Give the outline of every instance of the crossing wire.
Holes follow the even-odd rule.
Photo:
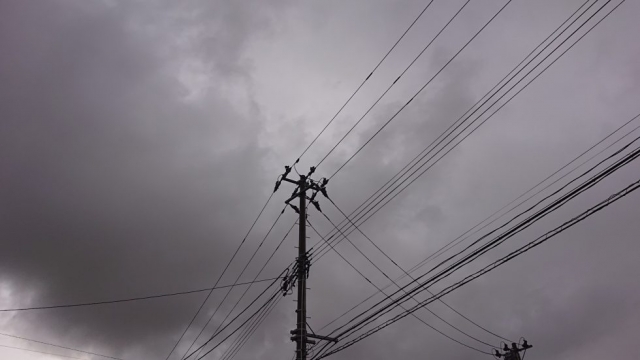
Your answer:
[[[200,360],[207,356],[211,352],[221,345],[238,331],[246,325],[249,321],[266,307],[270,305],[272,301],[274,301],[275,297],[279,294],[280,290],[276,288],[276,290],[268,300],[257,310],[248,318],[234,330],[223,339],[196,360]],[[184,359],[186,359],[190,357],[201,349],[199,348],[190,354]],[[214,334],[206,343],[201,346],[203,347],[211,341],[217,334]]]
[[[315,168],[320,166],[327,158],[344,140],[361,122],[369,113],[386,95],[391,89],[425,52],[441,34],[453,21],[468,4],[472,0],[467,0],[454,15],[440,30],[422,50],[396,78],[376,100],[359,119],[338,141],[318,163]]]
[[[486,266],[480,270],[468,276],[456,283],[444,289],[434,296],[427,299],[420,304],[416,306],[409,312],[401,314],[370,330],[340,347],[340,348],[314,358],[315,359],[320,359],[341,351],[409,315],[411,311],[415,311],[421,307],[429,303],[434,301],[437,297],[441,297],[508,262],[528,251],[538,246],[564,231],[581,222],[617,201],[637,190],[640,186],[640,180],[637,180],[626,187],[566,222],[498,260]]]
[[[29,349],[14,346],[4,345],[0,344],[0,347],[30,352],[42,354],[52,356],[63,358],[66,358],[83,360],[83,358],[66,355],[59,354]]]
[[[362,256],[378,270],[381,274],[395,285],[400,289],[404,288],[398,284],[389,276],[366,255],[345,235],[342,232],[341,234]],[[488,343],[487,343],[467,333],[448,322],[444,319],[429,309],[425,308],[428,312],[452,328],[464,335],[478,342],[490,347],[493,345]],[[321,212],[324,216],[326,220],[332,224],[337,230],[337,227],[333,221],[325,214]],[[379,287],[374,285],[378,291],[382,291]],[[423,319],[415,318],[424,323]],[[418,299],[412,298],[414,301],[418,302]],[[336,251],[335,248],[332,250]],[[426,325],[430,327],[430,325]]]
[[[360,90],[373,74],[390,54],[410,30],[415,24],[422,16],[430,6],[434,0],[431,0],[423,9],[408,27],[394,44],[377,64],[369,74],[360,84],[347,100],[330,120],[316,136],[300,155],[294,163],[297,163],[300,159],[309,149],[325,131],[342,111],[350,102],[352,99]]]
[[[513,0],[508,0],[499,10],[498,12],[491,17],[489,21],[484,24],[482,28],[475,33],[472,38],[449,59],[416,93],[386,122],[362,145],[328,178],[331,179],[347,165],[355,156],[359,154],[362,149],[368,145],[392,120],[396,118],[399,113],[403,110],[427,87],[450,63],[485,29]]]
[[[219,286],[212,288],[207,288],[177,292],[152,295],[122,299],[101,301],[82,303],[54,305],[20,308],[0,309],[0,312],[10,312],[25,311],[51,309],[64,308],[91,306],[110,304],[145,300],[191,294],[214,290],[227,288],[235,286],[247,285],[252,284],[275,280],[276,278],[266,278],[257,280],[226,285]]]
[[[240,279],[249,266],[268,237],[284,213],[285,207],[280,213],[275,220],[265,235],[252,255],[246,263],[239,275],[235,278],[234,284],[239,282]],[[191,349],[217,313],[220,308],[230,294],[233,289],[233,286],[228,289],[228,290],[224,297],[216,307],[214,311],[209,318],[207,322],[200,331],[194,340],[189,347],[185,352],[181,358],[182,360],[185,359],[185,356]],[[222,323],[215,329],[214,333],[218,331],[222,325]],[[273,257],[272,255],[267,262]],[[246,289],[248,291],[248,290],[251,285]],[[227,319],[228,315],[224,318]]]
[[[193,323],[201,311],[213,292],[213,288],[217,286],[220,281],[232,262],[235,258],[259,219],[275,193],[274,190],[270,195],[265,203],[261,209],[258,215],[247,232],[240,244],[239,244],[231,258],[226,265],[222,272],[218,278],[210,291],[199,307],[197,311],[191,319],[189,323],[184,330],[178,340],[173,347],[167,356],[165,360],[168,360],[179,344],[184,337],[186,333]]]
[[[441,335],[463,346],[480,353],[486,354],[490,354],[490,353],[479,349],[462,342],[450,336],[438,329],[428,323],[414,314],[412,314],[413,317],[424,325],[439,333]],[[369,279],[349,261],[341,254],[331,245],[329,245],[334,252],[340,257],[355,271],[369,283],[390,300],[393,299],[388,295],[380,288],[376,285]],[[324,241],[327,241],[324,238],[310,222],[308,222],[310,226],[319,237]],[[452,327],[454,327],[436,315],[431,311],[431,310],[424,308],[428,311]],[[453,328],[459,331],[461,331],[456,328]],[[418,299],[415,301],[419,303]],[[470,335],[464,334],[468,336]]]
[[[387,191],[383,198],[378,201],[363,214],[358,217],[355,221],[357,222],[372,211],[374,212],[361,222],[361,224],[369,219],[425,173],[480,127],[490,119],[513,99],[517,96],[567,52],[612,12],[615,8],[608,13],[566,49],[555,59],[550,63],[539,73],[529,81],[519,90],[485,119],[475,128],[468,133],[428,167],[424,169],[429,160],[422,164],[390,191]],[[609,0],[601,7],[576,29],[559,45],[509,89],[500,98],[496,100],[492,106],[496,104],[524,79],[550,56],[608,4],[612,0]],[[484,115],[492,107],[489,107],[479,115],[457,135],[446,144],[431,157],[432,159],[443,150],[463,132]],[[403,185],[401,189],[374,211],[372,210],[386,199]],[[414,178],[410,182],[409,180],[415,174],[422,169],[422,171]],[[408,180],[409,184],[404,185]]]
[[[224,353],[220,360],[230,360],[234,358],[240,351],[259,327],[266,319],[277,306],[283,297],[278,298],[278,300],[274,301],[272,306],[264,311],[261,317],[257,318],[255,322],[251,325],[249,327],[247,332],[239,338],[240,340],[235,347],[232,352],[229,352],[229,354],[225,359]]]
[[[255,276],[254,280],[258,278],[272,259],[292,230],[296,223],[294,222],[268,258],[264,264]],[[247,287],[238,300],[237,300],[232,308],[214,331],[214,333],[217,332],[240,303],[251,287],[251,285]],[[223,299],[212,315],[207,323],[203,329],[193,342],[185,354],[189,352],[198,339],[217,311],[224,301]],[[247,264],[248,265],[256,254],[264,242],[271,231],[272,227],[267,234],[254,253],[252,257]],[[237,280],[239,280],[242,275],[247,267],[244,268],[242,273],[238,276]],[[280,215],[284,214],[284,209],[283,209]],[[275,225],[278,220],[273,224]]]
[[[359,326],[365,326],[367,322],[370,323],[374,317],[378,318],[404,302],[408,301],[407,296],[427,286],[430,286],[439,281],[461,267],[505,241],[509,238],[529,227],[535,222],[554,211],[585,191],[596,185],[602,180],[633,161],[640,156],[640,147],[638,147],[614,163],[587,180],[529,217],[485,245],[466,256],[462,259],[457,261],[429,279],[392,302],[368,316],[347,330],[341,332],[338,337],[344,336],[348,332]],[[598,163],[598,164],[576,178],[564,187],[589,174],[605,161]],[[636,138],[612,155],[608,159],[620,153],[630,146],[640,138]],[[442,265],[444,261],[418,278],[420,279],[426,276]],[[350,320],[351,323],[368,311],[366,311]],[[477,240],[475,244],[495,231],[495,230],[490,233]],[[369,309],[372,309],[383,302],[379,302]],[[334,332],[345,326],[344,325],[334,331]]]
[[[351,220],[331,198],[327,197],[330,202],[357,230],[361,234],[384,256],[408,277],[414,282],[415,280],[408,272],[395,261],[384,251],[368,236],[354,223]],[[489,330],[470,319],[466,316],[458,311],[442,300],[440,300],[441,303],[454,312],[466,320],[480,329],[502,340],[512,342],[512,341]],[[493,346],[492,345],[478,339],[458,329],[454,326],[444,320],[434,313],[432,314],[455,329],[469,337],[479,342],[489,346]],[[428,290],[426,291],[432,295]]]
[[[494,96],[510,81],[532,61],[530,61],[524,66],[502,86],[494,92],[493,91],[506,79],[510,76],[533,54],[550,38],[568,22],[577,13],[591,0],[587,0],[577,9],[561,24],[528,54],[506,75],[490,90],[442,133],[408,163],[390,179],[353,211],[350,216],[356,215],[357,216],[362,213],[361,208],[371,201],[372,202],[376,200],[393,185],[403,177],[421,161],[424,157],[425,152],[431,148],[435,148],[434,144],[452,128],[457,129],[456,125],[468,114],[475,108],[475,112],[485,104],[488,100]],[[573,22],[561,32],[546,46],[536,55],[532,59],[532,60],[539,56],[547,47],[561,36],[573,23]],[[594,3],[575,19],[578,20],[588,9],[596,3]],[[492,92],[494,93],[487,98]]]
[[[249,304],[238,314],[226,325],[221,329],[217,332],[212,335],[208,340],[185,357],[186,360],[201,350],[204,347],[209,343],[218,335],[224,331],[232,324],[259,300],[275,283],[275,280],[266,288]],[[244,322],[233,332],[222,341],[223,342],[236,332],[242,327],[254,316],[273,299],[273,295],[255,312]],[[287,266],[279,275],[279,277],[283,276],[286,272],[287,274],[289,269]],[[281,290],[276,289],[275,295]],[[216,347],[220,345],[219,343]]]
[[[116,357],[95,353],[74,348],[55,344],[38,340],[28,338],[4,333],[0,333],[0,335],[7,337],[23,340],[50,346],[73,351],[86,354],[114,360],[123,360],[123,359]],[[30,350],[19,348],[15,348],[17,349],[29,351],[34,351]],[[53,354],[48,354],[50,355],[61,356],[65,355]]]
[[[522,198],[555,175],[575,162],[597,146],[601,144],[640,116],[640,113],[623,124],[593,145],[538,183],[507,204],[490,215],[462,234],[443,246],[413,267],[409,269],[409,273],[416,271],[433,259],[437,257],[445,251],[472,236],[505,216],[529,200],[575,171],[637,130],[640,126],[635,127],[620,138],[572,169],[561,177],[519,203],[501,215],[478,229],[479,226],[506,208]],[[322,327],[321,330],[331,325],[346,315],[378,294],[377,291],[363,300],[333,320]],[[402,280],[407,275],[402,275],[395,280],[397,281]],[[390,287],[393,283],[388,283],[383,289]]]

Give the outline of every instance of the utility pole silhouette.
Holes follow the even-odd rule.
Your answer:
[[[306,240],[307,200],[311,203],[320,211],[319,203],[315,199],[318,192],[326,194],[326,185],[328,181],[325,177],[318,182],[310,179],[316,167],[312,167],[307,175],[300,175],[298,180],[289,179],[288,176],[292,168],[285,165],[285,172],[276,183],[275,190],[278,189],[282,181],[285,181],[297,185],[291,196],[285,203],[299,214],[299,231],[298,254],[296,265],[296,273],[289,275],[297,277],[297,298],[296,321],[296,328],[290,332],[292,335],[291,340],[296,342],[296,358],[300,360],[307,360],[307,344],[315,344],[317,343],[309,338],[330,341],[338,341],[335,339],[307,332],[306,297],[306,282],[308,275],[310,263],[306,249]],[[299,199],[299,207],[290,203],[297,198]],[[310,198],[306,195],[308,190],[314,191]],[[289,281],[290,287],[293,282]]]
[[[520,348],[514,341],[510,349],[507,344],[504,344],[503,349],[503,353],[495,349],[494,356],[498,358],[504,357],[505,360],[522,360],[522,357],[520,356],[520,352],[527,352],[525,351],[533,346],[528,344],[527,340],[522,338],[523,343]]]

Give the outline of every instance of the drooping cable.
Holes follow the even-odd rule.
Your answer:
[[[433,150],[438,145],[436,144],[443,136],[447,137],[457,129],[457,124],[463,119],[467,120],[476,111],[482,107],[487,101],[493,97],[507,84],[512,80],[533,60],[543,53],[542,52],[556,40],[578,19],[586,13],[598,0],[593,3],[584,11],[570,24],[563,30],[524,66],[520,68],[522,64],[555,34],[585,6],[591,0],[587,0],[577,9],[561,24],[528,54],[508,73],[486,93],[472,106],[443,132],[409,162],[390,179],[368,198],[349,215],[350,217],[359,216],[369,205],[375,201],[394,185],[418,164],[424,157],[425,152]],[[356,219],[356,222],[371,211],[370,209],[368,212]],[[520,71],[511,76],[519,67]],[[340,225],[346,224],[346,218]],[[494,92],[493,91],[499,86],[501,87]],[[510,76],[510,80],[505,81]]]
[[[23,340],[50,346],[73,351],[99,357],[116,360],[123,360],[123,359],[116,357],[105,355],[78,349],[60,345],[42,341],[19,336],[5,333],[0,333],[0,335],[7,337]],[[31,351],[33,350],[27,350],[27,349],[18,348],[16,349]],[[50,355],[61,356],[65,355],[53,354],[48,354]]]
[[[450,336],[438,329],[428,323],[414,314],[412,314],[413,317],[424,325],[435,331],[441,335],[463,346],[480,353],[486,354],[490,354],[490,353],[474,347],[458,340]],[[349,261],[341,254],[331,245],[329,244],[332,250],[341,258],[355,271],[369,283],[390,300],[392,300],[390,296],[389,296],[369,279]],[[307,222],[310,226],[319,237],[324,241],[327,241],[324,238],[310,222]],[[427,309],[431,313],[435,315],[434,313]],[[447,324],[453,327],[454,326],[448,323]],[[420,302],[416,300],[416,302]]]
[[[599,145],[608,139],[640,116],[640,113],[620,126],[603,138],[541,181],[536,184],[524,192],[516,198],[481,221],[465,232],[438,249],[438,250],[408,270],[411,273],[417,270],[439,255],[453,246],[482,230],[496,221],[501,219],[520,206],[552,185],[558,182],[601,154],[608,149],[636,131],[639,127],[634,128],[612,143],[575,167],[558,179],[542,188],[537,192],[522,201],[492,221],[479,228],[478,227],[497,214],[515,202],[521,199],[544,183],[555,175],[575,162]],[[331,325],[372,298],[379,293],[374,293],[346,311],[330,322],[324,325],[320,330],[322,330]],[[401,280],[406,276],[402,275],[395,280],[397,281]],[[390,283],[382,289],[386,289],[394,284]]]
[[[279,290],[278,288],[269,299],[257,310],[239,326],[224,338],[217,344],[207,351],[201,356],[196,360],[201,360],[218,347],[242,328],[255,316],[264,308],[270,305],[279,294]],[[201,349],[195,349],[197,350],[188,355],[185,359],[191,357],[195,352]],[[211,341],[215,337],[211,337],[206,343],[202,345],[203,347]]]
[[[234,284],[239,282],[240,279],[251,263],[266,240],[284,213],[285,208],[283,208],[267,232],[262,239],[258,246],[249,259],[246,263],[239,275],[235,278]],[[234,287],[232,285],[227,291],[223,298],[218,304],[206,323],[202,328],[189,347],[185,352],[181,358],[181,360],[185,360],[185,355],[189,352],[204,331],[215,316],[227,298],[230,294]],[[222,325],[222,322],[214,332],[215,334]],[[250,285],[245,292],[251,287]],[[268,260],[271,260],[272,255]],[[225,316],[225,320],[227,319]]]
[[[443,296],[479,277],[512,260],[518,256],[538,246],[573,226],[577,224],[640,188],[640,180],[637,180],[626,187],[566,222],[507,255],[442,290],[437,294],[427,299],[420,304],[414,307],[411,311],[415,311],[438,298]],[[400,314],[393,318],[379,325],[347,343],[332,351],[317,357],[314,359],[320,359],[341,351],[388,326],[411,314],[408,312]]]
[[[426,168],[422,169],[428,162],[428,161],[416,169],[390,191],[387,191],[383,198],[379,200],[364,213],[354,220],[357,222],[372,211],[374,212],[359,223],[362,224],[370,218],[412,184],[426,172],[481,126],[519,94],[567,52],[603,20],[615,10],[620,3],[597,22],[540,72],[498,108],[485,119],[475,128],[450,148],[434,162]],[[609,0],[584,22],[568,37],[550,53],[537,65],[532,69],[511,88],[511,90],[547,58],[552,54],[579,30],[600,11],[612,0]],[[491,108],[490,106],[482,113],[470,124],[462,130],[465,130]],[[432,158],[446,148],[455,138],[455,137],[437,152]],[[421,169],[423,170],[409,182],[410,177],[415,175]],[[508,92],[508,91],[498,99],[494,104],[501,100]],[[386,200],[382,205],[373,211],[374,208],[384,201]],[[390,195],[397,190],[399,190],[392,196]],[[403,184],[409,181],[406,185]],[[385,199],[391,196],[388,200]]]
[[[331,198],[327,197],[331,204],[350,222],[351,222],[355,229],[362,235],[385,257],[395,266],[402,271],[404,275],[410,278],[412,282],[416,280],[401,266],[384,251],[368,236],[354,223],[349,219],[347,215]],[[441,303],[461,317],[485,332],[494,336],[499,339],[511,342],[511,340],[497,334],[480,325],[455,309],[441,299],[439,303]],[[434,313],[434,315],[455,329],[469,337],[479,342],[489,346],[493,346],[466,333],[447,322],[439,316]],[[426,291],[431,295],[432,295],[429,290]]]
[[[226,325],[221,329],[217,332],[212,335],[208,340],[185,357],[187,359],[197,353],[210,342],[218,335],[224,331],[249,309],[275,284],[275,280],[267,287],[249,304]],[[273,296],[266,302],[244,322],[231,334],[226,338],[221,343],[223,342],[234,333],[242,327],[254,316],[264,307],[270,302]],[[289,267],[287,267],[279,275],[280,278],[286,273],[288,273]],[[274,292],[274,296],[280,292],[279,288]],[[216,345],[219,346],[220,344]]]
[[[320,166],[329,156],[344,140],[361,122],[370,112],[402,77],[415,63],[433,43],[440,35],[453,21],[468,4],[472,0],[467,0],[450,19],[421,51],[414,58],[386,89],[367,110],[337,142],[324,156],[317,164],[316,168]]]
[[[408,292],[408,294],[413,293],[420,290],[428,285],[431,286],[435,282],[440,280],[454,271],[467,263],[497,246],[511,237],[529,227],[535,222],[563,205],[583,192],[594,186],[602,180],[640,156],[640,147],[638,147],[614,163],[563,195],[534,214],[481,247],[470,254],[450,265],[445,269],[434,275],[428,280]],[[371,320],[383,315],[404,302],[408,301],[407,294],[403,294],[393,302],[386,305],[366,317],[362,320],[358,321],[357,326],[361,326]],[[640,138],[637,138],[615,153],[617,154],[628,147]],[[599,165],[580,175],[577,179],[586,176]],[[423,275],[418,278],[423,278],[441,265],[441,263]],[[383,302],[379,302],[369,309],[372,309]],[[367,311],[353,318],[352,322]],[[342,331],[339,336],[345,335],[345,331]],[[354,329],[353,325],[350,329]]]
[[[167,356],[165,360],[169,359],[197,317],[212,294],[213,290],[218,284],[237,255],[240,249],[245,242],[251,232],[267,206],[275,193],[275,191],[270,194],[270,195],[260,211],[258,215],[254,221],[241,242],[236,249],[231,258],[228,262],[205,299],[203,301],[194,315],[191,319],[189,323],[185,328],[178,340],[173,347]]]
[[[300,155],[298,157],[295,163],[297,163],[300,159],[318,139],[325,131],[342,111],[350,102],[352,99],[360,90],[373,74],[390,54],[410,30],[415,24],[422,16],[430,6],[434,2],[431,0],[423,9],[403,33],[394,44],[386,53],[364,80],[360,84],[347,100],[330,120],[316,136]]]
[[[8,312],[25,311],[49,309],[68,308],[101,305],[119,303],[154,299],[166,297],[170,297],[191,294],[220,289],[229,288],[235,286],[239,286],[275,280],[277,278],[265,278],[265,279],[243,282],[227,285],[218,286],[213,288],[207,288],[177,292],[152,295],[122,299],[101,301],[81,303],[54,305],[20,308],[0,309],[0,312]]]
[[[409,100],[396,111],[392,117],[388,120],[362,145],[328,178],[331,179],[339,172],[373,140],[388,124],[417,97],[452,61],[492,22],[513,0],[508,0],[499,10],[499,11],[492,16],[463,46],[429,79]]]

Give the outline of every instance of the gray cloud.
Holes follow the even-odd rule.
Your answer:
[[[0,220],[2,307],[62,303],[134,296],[204,287],[214,282],[264,202],[282,165],[294,159],[424,4],[420,2],[317,3],[263,2],[229,3],[10,1],[0,4],[0,180]],[[518,195],[637,112],[639,47],[632,37],[638,5],[629,3],[487,124],[361,228],[406,269]],[[525,335],[537,346],[526,357],[583,358],[600,345],[615,349],[617,355],[634,357],[633,333],[637,334],[637,285],[637,196],[632,196],[520,259],[447,296],[445,301],[494,331],[515,338]],[[575,1],[515,2],[499,20],[330,183],[330,194],[345,211],[351,211],[443,130],[580,3]],[[164,358],[203,298],[203,294],[121,305],[1,315],[2,331],[129,358]],[[502,2],[493,0],[487,7],[475,2],[318,171],[319,176],[329,175],[392,114],[420,84],[438,69]],[[426,36],[433,33],[462,2],[436,2],[429,13],[312,150],[301,162],[301,171],[320,159],[424,44]],[[433,356],[464,359],[476,354],[446,339],[409,318],[335,357],[375,358]],[[374,290],[337,256],[330,254],[311,269],[309,311],[313,328],[321,326]],[[292,298],[285,298],[239,355],[243,358],[292,356],[293,346],[287,337],[294,318]],[[637,167],[631,166],[483,259],[485,263],[522,244],[637,178]],[[283,189],[275,198],[222,283],[233,281],[277,215],[290,188]],[[288,211],[241,280],[250,280],[294,219]],[[386,279],[346,243],[337,248],[369,278],[381,286]],[[499,342],[436,303],[432,307],[447,320],[486,341]],[[351,238],[392,277],[401,273],[355,232]],[[263,276],[274,275],[294,258],[292,235]],[[435,319],[424,314],[428,321],[452,336],[473,344]],[[325,233],[331,228],[319,213],[311,212],[311,220]],[[335,222],[342,218],[325,200],[322,206]]]

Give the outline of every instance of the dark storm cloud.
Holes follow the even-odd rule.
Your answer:
[[[259,167],[262,154],[255,141],[261,126],[257,117],[249,118],[240,114],[214,89],[208,90],[203,105],[191,106],[182,101],[185,90],[172,74],[173,58],[159,57],[159,40],[131,28],[136,15],[128,6],[62,2],[11,2],[3,4],[0,55],[2,119],[2,227],[2,279],[11,283],[11,301],[24,303],[25,295],[33,292],[33,303],[62,303],[91,298],[115,297],[211,285],[213,274],[218,274],[247,225],[246,217],[263,197]],[[159,336],[163,343],[149,342],[151,353],[167,353],[169,341],[188,318],[182,307],[194,308],[198,295],[188,299],[134,305],[126,309],[107,308],[16,315],[7,325],[18,333],[53,334],[63,343],[98,347],[109,353]],[[223,30],[209,35],[203,60],[211,62],[222,76],[231,71],[246,38],[254,31],[252,20],[260,18],[249,5],[202,5],[198,6],[217,16],[213,19]],[[187,33],[189,24],[181,24],[173,30]]]
[[[292,160],[325,122],[325,104],[339,104],[369,68],[365,66],[380,56],[424,4],[418,1],[357,3],[219,2],[55,2],[11,1],[0,6],[0,202],[0,279],[3,283],[2,307],[65,303],[132,296],[205,287],[215,281],[265,199],[282,164]],[[611,24],[511,105],[361,228],[406,269],[530,187],[631,116],[639,81],[618,79],[638,72],[627,52],[604,59],[598,53],[629,46],[632,41]],[[446,297],[451,305],[496,332],[515,339],[525,334],[537,347],[526,357],[571,359],[620,332],[638,332],[624,321],[637,315],[638,290],[633,286],[638,252],[637,196],[629,198],[549,244]],[[330,183],[330,194],[345,212],[352,210],[466,110],[492,83],[577,6],[579,2],[515,2],[497,23]],[[202,294],[181,298],[90,308],[3,315],[1,330],[128,358],[164,358],[202,299]],[[441,66],[503,2],[493,0],[487,7],[476,1],[346,142],[318,170],[319,177],[329,175],[393,113],[419,85]],[[423,45],[428,35],[464,2],[440,2],[381,71],[300,164],[301,172],[324,154]],[[342,353],[335,358],[445,357],[463,360],[476,355],[409,318]],[[331,253],[311,269],[309,311],[315,331],[374,290],[338,257]],[[291,356],[293,345],[287,337],[294,317],[292,298],[285,298],[240,354],[244,358]],[[589,206],[638,177],[637,167],[628,169],[482,260],[494,259]],[[286,187],[276,198],[222,283],[233,281],[281,208],[281,199],[292,190]],[[289,211],[242,280],[250,280],[294,219]],[[337,248],[378,286],[386,279],[346,243]],[[392,277],[401,273],[356,232],[350,238]],[[487,342],[499,342],[438,304],[431,307],[449,321]],[[263,276],[274,275],[294,258],[293,235]],[[452,336],[473,343],[423,311],[424,318]],[[309,217],[324,233],[331,227],[315,210]],[[325,200],[321,205],[335,222],[343,218]],[[637,4],[616,19],[628,27]],[[259,39],[272,56],[248,50]],[[314,76],[333,84],[319,90],[310,85]],[[290,108],[294,115],[272,116],[273,108]],[[270,73],[267,90],[258,87],[263,73]],[[310,96],[322,109],[301,105]],[[345,84],[332,82],[337,73]],[[631,91],[621,96],[621,85]]]

